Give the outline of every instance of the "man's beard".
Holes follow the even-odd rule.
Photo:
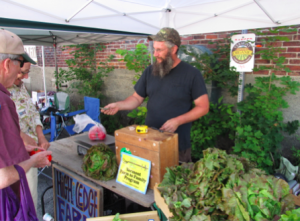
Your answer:
[[[161,63],[158,63],[156,59],[155,63],[153,65],[153,69],[152,74],[155,76],[160,76],[162,78],[168,74],[170,74],[169,73],[173,67],[173,64],[174,62],[171,56],[171,54],[169,51],[165,59],[163,59]]]

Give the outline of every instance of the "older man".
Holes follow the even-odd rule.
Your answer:
[[[46,156],[51,154],[51,151],[43,151],[30,157],[28,152],[34,149],[35,147],[29,145],[25,146],[20,135],[19,121],[14,102],[10,98],[10,93],[5,89],[11,87],[16,79],[21,67],[23,67],[24,62],[28,61],[24,51],[23,43],[18,36],[6,30],[0,29],[0,150],[0,190],[1,200],[8,200],[2,197],[11,194],[12,190],[19,199],[20,195],[20,184],[19,180],[21,179],[26,181],[26,178],[20,177],[15,165],[19,166],[26,172],[32,167],[42,167],[51,165]],[[0,220],[14,220],[14,212],[18,212],[18,207],[16,211],[8,210],[7,206],[11,206],[8,208],[14,208],[10,205],[1,203],[1,209],[6,209],[6,213],[4,215],[3,210],[0,210]],[[26,213],[29,211],[23,211]]]
[[[22,80],[23,79],[27,79],[30,71],[31,63],[36,64],[33,60],[30,59],[30,62],[25,62],[12,87],[8,88],[8,90],[11,94],[11,98],[15,104],[19,119],[19,123],[21,131],[21,136],[25,144],[25,145],[29,145],[38,146],[46,150],[49,148],[50,144],[46,139],[43,133],[42,128],[42,124],[40,120],[40,116],[33,103]],[[34,202],[35,207],[37,210],[38,201],[37,203],[38,198],[37,187],[38,181],[37,172],[37,168],[31,168],[26,174],[27,179],[32,197]]]
[[[176,132],[179,136],[179,161],[187,162],[191,162],[191,145],[190,138],[191,122],[207,114],[209,110],[209,101],[204,81],[201,74],[197,69],[182,61],[177,56],[177,52],[181,42],[180,36],[176,30],[172,28],[163,28],[154,36],[149,37],[154,41],[154,55],[157,61],[152,65],[146,68],[139,80],[134,87],[135,93],[123,101],[112,103],[106,106],[107,110],[101,110],[106,114],[110,115],[115,114],[120,110],[131,110],[137,107],[143,102],[146,97],[149,97],[147,105],[148,110],[146,120],[146,125],[170,132]],[[193,102],[195,105],[193,108]]]

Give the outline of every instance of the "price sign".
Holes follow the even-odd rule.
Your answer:
[[[231,42],[231,47],[230,66],[236,67],[236,71],[239,72],[251,72],[254,66],[255,40],[255,34],[242,34],[238,35],[233,35],[231,39],[232,43]]]
[[[151,167],[151,161],[126,153],[122,153],[120,164],[119,168],[116,182],[117,182],[141,193],[146,194],[148,183],[149,185],[149,179]]]

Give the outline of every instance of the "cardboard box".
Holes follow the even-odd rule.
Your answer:
[[[119,218],[123,219],[121,220],[134,221],[160,221],[160,220],[157,214],[157,211],[152,211],[148,212],[144,212],[125,214],[119,215]],[[109,216],[92,218],[88,218],[85,220],[90,221],[112,221],[115,216],[114,214],[113,216]]]
[[[161,194],[157,188],[158,187],[158,183],[156,183],[154,187],[154,199],[156,204],[159,209],[161,209],[165,216],[168,218],[172,217],[173,215],[170,211],[167,204],[166,203],[164,199],[161,195]]]
[[[122,148],[126,148],[134,155],[151,161],[151,168],[149,186],[150,190],[154,188],[155,183],[161,183],[167,167],[171,167],[177,165],[179,161],[178,148],[178,134],[174,133],[163,132],[150,128],[148,129],[148,133],[142,134],[138,133],[134,130],[130,130],[129,127],[126,127],[115,131],[115,141],[117,162],[119,166],[121,158],[120,152]],[[135,127],[138,125],[134,125],[130,127]]]

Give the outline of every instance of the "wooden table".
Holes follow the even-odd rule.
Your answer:
[[[81,167],[82,163],[83,156],[77,154],[77,143],[73,141],[78,136],[83,136],[81,135],[77,135],[71,137],[62,139],[52,142],[50,148],[48,149],[52,151],[52,161],[57,164],[67,169],[89,181],[112,191],[142,206],[147,207],[151,207],[154,202],[154,193],[152,189],[148,189],[146,195],[133,190],[118,183],[117,183],[115,179],[108,181],[102,181],[96,180],[85,175]]]

